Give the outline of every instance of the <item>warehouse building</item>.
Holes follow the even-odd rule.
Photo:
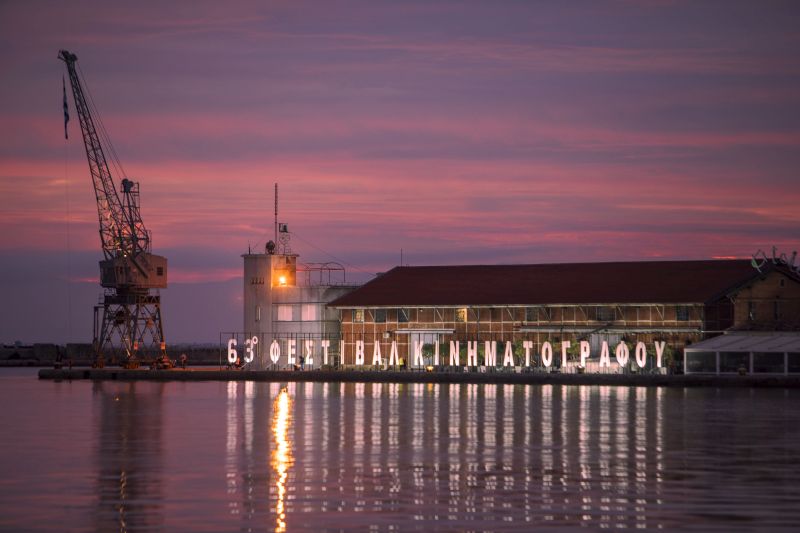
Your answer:
[[[329,307],[340,312],[340,364],[403,364],[410,367],[453,366],[512,366],[519,370],[598,371],[610,372],[683,370],[684,348],[730,330],[791,330],[800,328],[800,279],[794,270],[778,263],[755,268],[749,260],[709,260],[556,264],[398,267],[329,303]],[[645,365],[638,364],[639,347],[647,357]]]

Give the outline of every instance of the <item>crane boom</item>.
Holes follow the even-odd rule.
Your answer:
[[[58,57],[65,62],[70,79],[76,110],[78,115],[96,198],[99,220],[101,242],[106,259],[126,255],[133,256],[142,251],[149,252],[149,236],[141,219],[132,220],[128,211],[124,209],[114,183],[104,151],[76,69],[77,56],[65,50],[61,50]],[[127,184],[124,180],[123,187]]]

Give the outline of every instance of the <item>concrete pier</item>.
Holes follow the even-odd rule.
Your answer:
[[[764,375],[760,376],[676,375],[622,374],[579,374],[495,372],[491,373],[467,372],[376,371],[324,370],[290,371],[286,370],[266,371],[206,369],[132,370],[113,368],[98,369],[74,368],[70,369],[43,369],[39,371],[39,378],[53,380],[106,380],[197,381],[334,382],[419,383],[534,384],[639,386],[689,387],[800,388],[800,376]]]

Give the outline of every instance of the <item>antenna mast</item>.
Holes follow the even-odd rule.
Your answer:
[[[274,242],[278,242],[278,183],[275,183],[274,186]]]

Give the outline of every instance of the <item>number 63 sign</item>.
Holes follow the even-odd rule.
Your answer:
[[[244,363],[251,363],[257,355],[258,337],[254,336],[251,338],[245,339],[245,348]],[[230,338],[228,341],[228,353],[227,357],[230,364],[235,364],[238,358],[238,353],[236,348],[237,344],[236,338]]]

